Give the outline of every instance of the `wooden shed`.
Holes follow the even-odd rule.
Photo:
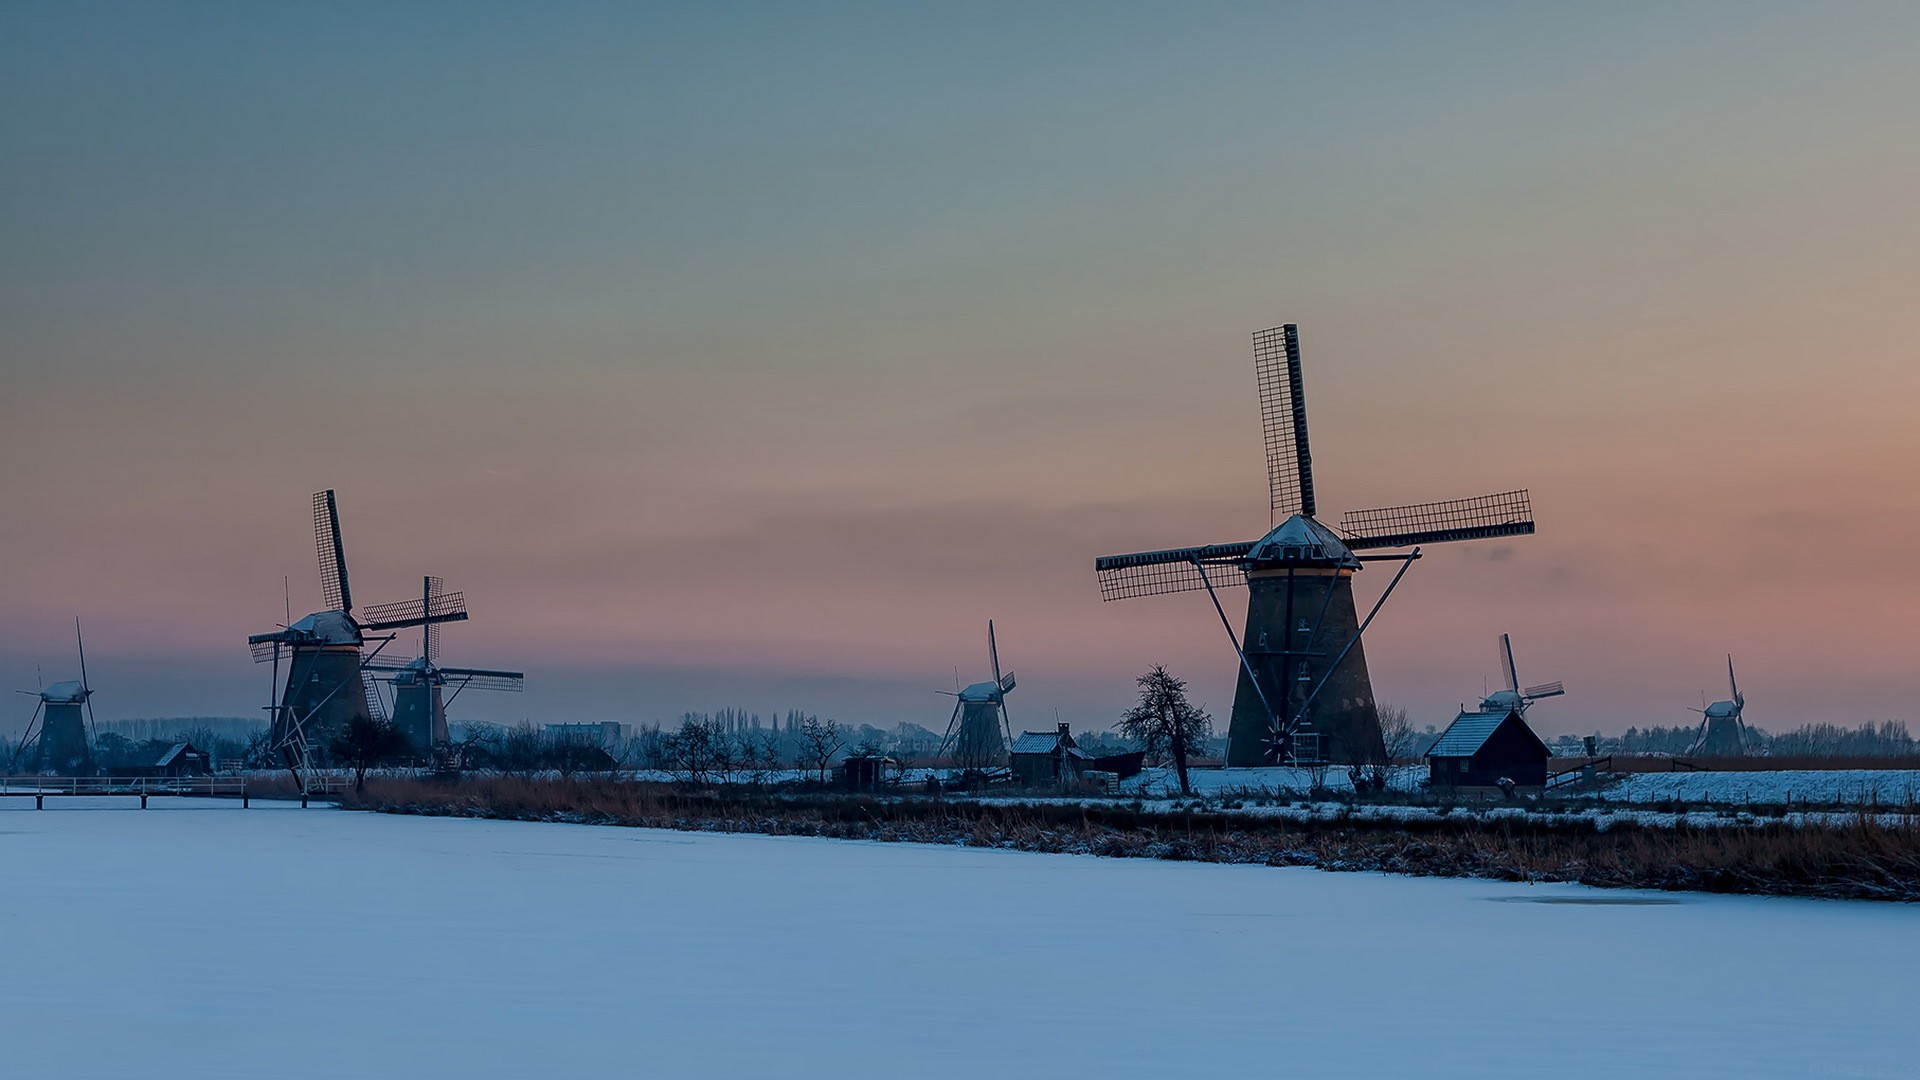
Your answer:
[[[875,790],[883,786],[891,774],[897,774],[899,766],[893,758],[877,754],[854,754],[842,760],[841,767],[842,785],[852,790]]]
[[[1507,710],[1461,712],[1428,752],[1431,788],[1473,792],[1504,791],[1507,787],[1534,792],[1545,790],[1550,750],[1524,720],[1518,710]]]
[[[1068,724],[1060,723],[1055,732],[1023,732],[1011,748],[1011,768],[1015,782],[1027,786],[1046,786],[1076,780],[1080,773],[1092,767],[1093,758],[1077,746],[1070,733]]]
[[[177,777],[210,775],[212,771],[210,756],[187,741],[173,745],[151,765],[139,771],[141,775],[157,777]]]

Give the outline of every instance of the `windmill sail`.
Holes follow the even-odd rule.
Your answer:
[[[1103,599],[1107,601],[1204,589],[1210,584],[1215,588],[1246,584],[1239,563],[1254,547],[1254,542],[1247,542],[1101,557],[1095,561]]]
[[[393,603],[370,606],[365,612],[360,626],[368,630],[385,630],[405,628],[441,622],[464,621],[469,617],[462,592],[429,592],[426,596]]]
[[[1347,512],[1342,518],[1340,530],[1348,547],[1356,550],[1391,547],[1406,547],[1446,542],[1531,534],[1535,531],[1528,490],[1518,489],[1473,498],[1422,503]]]
[[[313,495],[314,524],[325,605],[330,610],[352,612],[352,603],[349,578],[340,529],[335,493],[332,488]]]
[[[1297,513],[1313,518],[1316,507],[1297,329],[1294,323],[1257,332],[1254,336],[1254,353],[1270,491],[1270,526]]]

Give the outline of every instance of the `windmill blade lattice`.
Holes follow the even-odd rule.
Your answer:
[[[486,669],[460,668],[441,668],[436,669],[451,679],[460,681],[463,686],[475,689],[504,692],[520,692],[524,690],[524,673],[520,672]]]
[[[321,575],[324,601],[328,609],[352,613],[352,602],[349,578],[340,529],[335,490],[328,489],[313,495],[313,512],[316,543]]]
[[[1306,417],[1297,325],[1288,324],[1256,332],[1254,336],[1254,355],[1270,490],[1270,526],[1298,512],[1312,518],[1317,513]]]
[[[1247,542],[1102,557],[1095,560],[1103,601],[1202,590],[1211,585],[1215,588],[1245,585],[1239,562],[1254,546],[1254,542]]]
[[[1345,544],[1353,550],[1393,547],[1408,547],[1436,543],[1532,534],[1535,530],[1528,490],[1519,489],[1466,499],[1448,500],[1346,512],[1339,527]]]
[[[388,604],[369,606],[361,620],[362,628],[369,630],[390,630],[430,624],[436,622],[464,621],[469,617],[461,591],[434,594]]]

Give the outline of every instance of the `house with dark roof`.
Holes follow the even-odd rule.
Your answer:
[[[172,744],[152,765],[134,771],[143,776],[168,777],[201,776],[210,775],[212,771],[210,755],[197,748],[189,742]]]
[[[1546,783],[1550,750],[1515,709],[1461,712],[1428,752],[1431,788],[1480,794],[1510,788],[1540,792]]]
[[[1076,780],[1083,771],[1093,768],[1093,758],[1074,743],[1068,724],[1060,723],[1055,732],[1023,732],[1011,747],[1011,769],[1016,783],[1028,786],[1045,786]]]

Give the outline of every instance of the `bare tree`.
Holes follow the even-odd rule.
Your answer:
[[[1188,770],[1189,755],[1197,748],[1203,747],[1212,734],[1212,719],[1208,713],[1191,703],[1186,696],[1186,682],[1172,675],[1162,666],[1156,665],[1136,680],[1139,690],[1138,703],[1121,717],[1120,730],[1150,756],[1165,751],[1173,758],[1182,794],[1191,794]]]
[[[438,764],[443,771],[459,774],[472,769],[484,761],[487,755],[488,734],[487,729],[475,726],[461,728],[460,734],[454,738],[439,756]]]
[[[244,753],[243,767],[256,769],[272,767],[278,763],[273,761],[271,753],[272,747],[270,730],[262,730],[249,737]]]
[[[487,741],[487,749],[497,769],[506,774],[531,776],[543,767],[545,756],[542,734],[531,722],[523,721],[514,727],[493,733]]]
[[[1392,765],[1411,757],[1416,734],[1406,708],[1382,704],[1377,711],[1385,749],[1387,764]]]
[[[365,775],[370,768],[388,762],[407,749],[407,741],[391,721],[362,716],[354,718],[346,729],[328,743],[329,754],[353,770],[355,793],[363,792]]]
[[[844,745],[842,737],[844,730],[833,720],[822,723],[817,716],[810,715],[801,722],[800,737],[805,761],[815,770],[821,783],[826,782],[828,768],[834,757]]]
[[[712,736],[710,742],[710,754],[713,768],[721,784],[730,783],[735,772],[740,768],[741,764],[738,753],[739,745],[734,735],[728,733],[722,724],[716,720],[712,727]]]
[[[782,768],[781,755],[781,742],[777,732],[769,730],[759,733],[757,737],[760,744],[759,754],[765,764],[767,769],[776,771]]]
[[[662,740],[662,753],[670,768],[681,775],[682,780],[691,783],[705,783],[718,764],[721,754],[719,745],[726,740],[716,723],[701,715],[689,713],[684,716],[680,729]]]

